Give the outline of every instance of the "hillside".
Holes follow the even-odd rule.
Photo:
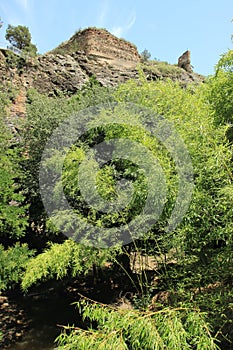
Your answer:
[[[89,28],[78,32],[67,41],[63,43],[53,50],[43,55],[40,55],[34,59],[30,58],[20,57],[8,50],[1,49],[0,54],[0,81],[3,90],[8,88],[21,89],[36,88],[38,92],[50,95],[57,94],[58,91],[73,94],[79,90],[88,81],[90,77],[94,76],[101,85],[110,87],[115,86],[129,79],[137,79],[139,67],[143,70],[148,80],[169,78],[180,81],[184,85],[194,82],[201,82],[204,78],[198,74],[186,70],[176,65],[171,65],[165,62],[155,61],[149,61],[143,62],[135,45],[114,36],[104,29]]]

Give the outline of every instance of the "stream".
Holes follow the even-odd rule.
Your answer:
[[[20,307],[24,309],[26,316],[30,322],[28,329],[25,333],[21,341],[11,345],[8,349],[11,350],[51,350],[56,348],[54,341],[63,329],[57,325],[73,325],[80,321],[79,318],[78,312],[75,307],[75,305],[71,305],[72,301],[67,296],[51,295],[47,297],[44,294],[43,296],[23,297],[18,298],[17,302]]]

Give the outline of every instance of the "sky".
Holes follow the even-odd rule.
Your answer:
[[[222,54],[233,47],[231,36],[233,32],[233,0],[98,0],[94,1],[88,0],[0,0],[0,17],[4,23],[0,31],[0,48],[5,46],[5,32],[8,24],[28,26],[32,36],[32,41],[37,47],[41,54],[53,49],[62,42],[68,40],[77,30],[92,27],[105,28],[115,35],[132,42],[137,46],[139,53],[146,49],[151,53],[151,59],[157,59],[171,63],[177,63],[179,56],[187,49],[191,51],[191,61],[194,71],[207,76],[214,73],[214,67]]]

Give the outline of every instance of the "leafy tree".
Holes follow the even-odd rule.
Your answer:
[[[79,215],[88,214],[88,219],[99,225],[108,226],[114,222],[119,224],[125,222],[141,208],[144,190],[143,177],[138,177],[137,169],[127,162],[110,164],[101,170],[97,178],[101,195],[110,200],[114,194],[116,171],[123,177],[134,173],[134,188],[136,192],[133,205],[121,213],[100,216],[95,210],[86,209],[80,192],[76,185],[77,167],[73,168],[71,164],[78,164],[85,156],[85,147],[92,145],[99,131],[107,139],[122,137],[129,138],[142,143],[152,151],[166,170],[168,189],[166,204],[164,211],[159,221],[148,235],[154,240],[154,244],[162,251],[168,251],[173,247],[179,245],[181,250],[189,254],[190,262],[194,259],[200,263],[205,263],[212,256],[213,263],[215,258],[213,253],[215,242],[223,241],[225,246],[224,251],[225,263],[229,265],[229,250],[232,239],[231,221],[230,216],[232,205],[229,195],[229,190],[232,181],[231,174],[231,152],[228,146],[224,145],[225,135],[225,128],[215,128],[211,110],[206,103],[207,87],[203,86],[198,88],[183,89],[177,84],[170,81],[164,82],[139,82],[131,81],[119,87],[115,94],[115,100],[131,102],[150,108],[159,115],[163,115],[174,124],[188,147],[193,163],[195,178],[195,189],[189,210],[180,226],[172,236],[164,234],[164,227],[175,203],[177,181],[174,164],[171,160],[168,152],[152,138],[140,129],[123,127],[111,125],[103,130],[94,130],[92,134],[87,134],[84,144],[79,144],[69,152],[64,163],[63,184],[67,196]],[[67,115],[80,108],[79,100],[75,96],[69,102],[61,99],[42,103],[36,98],[30,106],[32,119],[28,123],[34,127],[26,128],[29,151],[29,159],[25,161],[24,168],[29,170],[26,177],[30,181],[27,187],[33,186],[32,194],[36,194],[35,201],[38,206],[38,167],[43,146],[52,129]],[[51,169],[56,169],[56,165],[63,156],[59,152],[51,155],[47,165],[49,175]],[[56,214],[58,223],[63,227],[70,219],[60,212]],[[211,282],[217,278],[216,271],[213,264],[213,277],[210,273],[202,277],[203,280]],[[126,114],[126,121],[136,117],[129,109]],[[56,186],[54,194],[55,198],[59,198],[60,187]],[[229,269],[225,269],[225,276],[230,273]],[[224,268],[218,271],[221,276]],[[217,249],[216,254],[220,253]]]
[[[8,40],[12,46],[30,55],[31,56],[35,56],[37,52],[37,49],[35,45],[31,43],[31,35],[28,27],[20,25],[16,26],[8,25],[8,27],[6,31],[6,40]]]
[[[225,142],[225,127],[215,127],[211,109],[206,103],[206,97],[209,93],[208,86],[202,86],[195,88],[195,94],[192,88],[184,90],[178,84],[170,81],[164,82],[149,83],[145,81],[139,85],[136,81],[131,81],[120,87],[117,92],[118,97],[121,102],[126,100],[149,107],[160,115],[164,115],[169,120],[173,122],[179,134],[183,139],[188,149],[191,156],[194,169],[195,183],[195,187],[192,200],[190,204],[190,208],[173,237],[177,239],[179,235],[187,249],[201,258],[201,254],[205,255],[203,249],[212,249],[209,245],[211,242],[218,241],[222,239],[231,244],[232,240],[231,221],[229,215],[231,211],[231,201],[227,194],[232,183],[231,168],[232,168],[231,157],[231,150]],[[173,206],[173,200],[168,201],[168,208]],[[165,221],[160,221],[161,229],[161,233]],[[175,192],[171,192],[171,198],[175,196]],[[170,243],[173,241],[169,238]]]
[[[33,227],[32,235],[40,235],[40,237],[45,237],[45,241],[53,242],[53,245],[49,244],[43,254],[38,255],[26,268],[26,273],[23,279],[23,286],[26,290],[34,283],[38,283],[47,279],[58,278],[62,278],[66,275],[84,274],[91,269],[93,264],[97,265],[101,265],[106,261],[107,257],[114,256],[114,252],[110,252],[106,251],[104,259],[102,253],[95,250],[82,248],[82,252],[89,257],[90,264],[79,254],[68,254],[68,261],[66,258],[68,247],[73,251],[78,252],[80,248],[77,244],[69,240],[61,244],[55,244],[64,240],[64,236],[61,236],[57,230],[54,230],[50,222],[46,222],[46,214],[41,202],[39,184],[39,168],[42,154],[46,141],[58,124],[67,117],[81,110],[90,104],[97,103],[111,99],[111,94],[108,89],[102,88],[92,79],[76,96],[69,98],[61,94],[53,98],[41,95],[34,90],[30,90],[28,94],[28,99],[27,118],[24,126],[21,130],[21,142],[22,152],[27,154],[27,157],[20,162],[24,173],[23,186],[27,195],[27,201],[29,205],[29,217],[30,227]],[[57,272],[53,258],[56,251],[61,257],[58,261]],[[54,273],[48,273],[49,266],[54,266]],[[75,268],[72,271],[72,266],[78,264],[78,258],[79,260],[80,269]],[[42,261],[46,261],[42,275],[41,265]],[[58,268],[62,260],[62,256],[64,260],[62,267]],[[85,265],[81,260],[86,261]],[[70,157],[68,157],[67,164]]]
[[[141,54],[141,58],[143,62],[145,62],[149,60],[151,56],[150,52],[146,49],[144,49]]]
[[[66,96],[58,92],[56,97],[52,98],[40,94],[35,90],[29,90],[28,94],[27,117],[21,131],[21,147],[24,152],[28,154],[28,158],[22,159],[21,166],[24,171],[24,178],[23,185],[28,195],[28,201],[30,204],[29,211],[30,221],[36,223],[43,219],[44,215],[43,205],[41,203],[38,176],[41,156],[47,140],[52,133],[54,129],[58,126],[60,122],[69,116],[91,105],[102,103],[111,100],[111,92],[109,89],[100,87],[93,78],[90,80],[83,88],[83,89],[74,96],[68,99]]]
[[[15,151],[9,148],[11,144],[10,140],[12,136],[6,126],[3,118],[5,106],[7,99],[4,103],[4,95],[1,93],[1,106],[2,108],[0,118],[0,175],[0,196],[1,200],[0,209],[0,237],[12,237],[14,238],[22,236],[27,225],[26,211],[27,207],[23,205],[24,197],[21,191],[20,186],[17,182],[19,180],[20,172],[17,164],[18,162],[17,155]]]
[[[228,52],[222,55],[219,61],[216,66],[215,71],[215,75],[209,79],[209,84],[210,88],[208,96],[214,110],[215,114],[215,119],[218,124],[233,124],[233,106],[232,102],[233,98],[233,50],[229,50]]]
[[[30,258],[34,253],[32,250],[29,250],[27,244],[20,244],[18,241],[16,244],[11,246],[7,249],[4,249],[2,245],[0,245],[0,290],[6,290],[12,289],[21,282],[22,275],[25,269],[26,264]]]
[[[10,148],[12,136],[4,121],[4,111],[8,101],[6,96],[1,93],[0,96],[0,177],[0,290],[13,287],[15,283],[19,283],[21,279],[21,273],[25,267],[25,263],[31,254],[26,244],[20,245],[20,239],[25,235],[27,224],[27,207],[24,203],[25,198],[20,185],[20,178],[19,159],[14,149]]]
[[[216,115],[214,116],[212,106],[206,101],[211,91],[213,94],[212,85],[207,84],[196,87],[192,86],[184,90],[177,84],[170,81],[151,83],[146,82],[139,84],[134,80],[118,87],[117,96],[120,101],[130,101],[150,107],[173,122],[179,134],[183,139],[189,151],[193,163],[195,185],[189,209],[182,221],[173,234],[167,237],[163,233],[161,241],[157,238],[159,233],[164,225],[164,222],[159,220],[157,229],[154,233],[154,246],[166,246],[176,250],[171,257],[178,259],[173,267],[168,265],[161,254],[162,264],[158,258],[158,253],[155,249],[153,253],[163,271],[158,288],[172,290],[189,290],[193,288],[203,288],[218,281],[227,285],[232,279],[232,263],[233,259],[232,250],[233,239],[232,232],[232,170],[232,149],[225,137],[226,126],[221,124],[216,125]],[[207,303],[207,292],[199,296],[198,301],[204,309],[209,311],[211,323],[215,326],[222,322],[223,317],[221,311],[212,313],[212,309],[216,309],[216,303],[218,299],[224,314],[228,313],[228,304],[232,302],[232,292],[225,292],[223,297],[219,298],[219,291],[214,291],[212,296]],[[229,99],[229,109],[232,103]]]

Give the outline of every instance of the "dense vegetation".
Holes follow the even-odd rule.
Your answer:
[[[232,277],[232,211],[233,205],[232,174],[233,62],[233,51],[228,51],[220,60],[216,68],[216,74],[203,85],[184,88],[170,79],[148,82],[142,74],[139,80],[129,81],[114,89],[103,88],[93,79],[73,97],[61,96],[46,97],[33,90],[28,91],[27,114],[19,129],[16,140],[7,126],[6,109],[9,102],[7,94],[1,93],[0,124],[1,161],[0,194],[0,290],[6,291],[20,285],[23,292],[48,280],[79,279],[97,268],[108,268],[108,276],[114,279],[116,274],[125,275],[134,290],[130,311],[84,299],[77,303],[87,329],[68,328],[58,339],[58,349],[218,349],[229,349],[230,345],[233,308]],[[57,127],[73,115],[74,127],[83,126],[84,131],[76,142],[68,148],[73,130],[68,124],[64,134],[58,129],[57,135],[45,158],[43,152],[47,141]],[[142,209],[151,197],[151,191],[162,210],[157,221],[144,232]],[[92,205],[97,197],[87,187],[94,183],[97,189],[96,193],[106,202],[118,203],[120,210],[109,211]],[[119,145],[119,157],[108,159],[108,155],[99,155],[98,144],[103,144],[105,152],[113,140],[123,140]],[[154,258],[152,276],[148,277],[147,267],[143,264],[133,270],[132,256]],[[72,213],[60,204],[63,192],[72,209]],[[130,188],[117,186],[122,178],[133,184]],[[137,232],[130,230],[131,221],[138,217]],[[122,236],[118,227],[129,227],[127,239]],[[181,212],[184,216],[168,231],[168,226],[173,224]],[[46,202],[42,203],[41,192],[49,194]],[[82,189],[76,179],[89,185]],[[159,300],[160,293],[166,293],[167,298]],[[152,133],[151,125],[157,127],[157,133]],[[125,201],[129,194],[133,196],[130,202]],[[96,167],[97,161],[102,161],[102,167]],[[74,214],[79,220],[77,225],[73,219]],[[94,169],[97,175],[93,181],[92,176]],[[54,206],[49,215],[46,209]],[[128,149],[129,145],[134,145],[134,151]],[[43,178],[39,177],[42,164]],[[102,233],[96,239],[95,232]],[[84,178],[81,171],[84,163]],[[124,154],[130,152],[130,159]],[[187,194],[192,190],[192,198]],[[96,117],[93,123],[93,113]]]

